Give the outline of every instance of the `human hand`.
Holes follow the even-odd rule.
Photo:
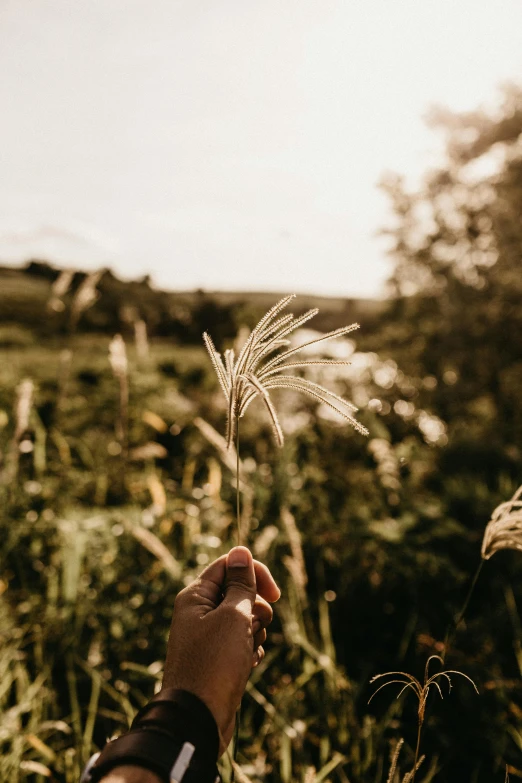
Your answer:
[[[176,597],[169,639],[162,687],[183,689],[194,694],[204,702],[211,711],[216,721],[220,735],[220,752],[224,752],[232,737],[235,717],[252,667],[257,665],[264,656],[263,644],[266,638],[266,628],[272,620],[273,613],[270,603],[278,600],[280,592],[268,568],[254,559],[246,547],[235,547],[206,568],[199,577]]]

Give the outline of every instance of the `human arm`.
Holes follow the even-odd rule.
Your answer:
[[[207,567],[197,579],[176,597],[167,652],[162,690],[138,715],[134,730],[120,739],[120,746],[133,735],[131,743],[156,741],[157,745],[151,761],[167,747],[171,749],[174,761],[180,747],[187,742],[194,750],[186,777],[187,783],[191,781],[215,783],[211,771],[219,754],[225,750],[232,736],[235,715],[252,666],[257,665],[264,655],[263,644],[266,637],[266,627],[273,617],[269,602],[277,600],[280,593],[268,569],[252,559],[250,552],[243,547],[237,547]],[[96,777],[104,783],[156,783],[165,779],[135,764],[129,766],[126,759],[125,764],[110,769],[104,777]],[[166,735],[158,739],[157,731]],[[201,772],[195,773],[199,763]],[[106,757],[110,750],[103,750]]]

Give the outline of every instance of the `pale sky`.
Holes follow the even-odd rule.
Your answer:
[[[376,187],[383,171],[399,171],[415,182],[440,154],[440,140],[422,122],[428,108],[438,102],[460,111],[495,103],[499,83],[522,80],[522,0],[143,0],[0,0],[0,261],[21,262],[32,256],[87,269],[106,264],[126,278],[150,273],[157,284],[167,288],[248,289],[378,296],[389,271],[382,242],[374,236],[387,220],[387,203]]]

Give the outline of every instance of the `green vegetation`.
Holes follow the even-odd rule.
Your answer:
[[[462,604],[479,560],[483,533],[492,511],[522,484],[522,225],[521,93],[512,91],[500,116],[438,116],[448,130],[447,167],[429,175],[421,193],[409,194],[397,178],[386,182],[397,216],[391,234],[395,266],[392,297],[386,303],[322,303],[322,330],[361,320],[356,342],[341,339],[339,358],[349,358],[351,366],[306,368],[307,377],[354,401],[371,438],[364,439],[326,411],[285,389],[276,402],[286,442],[281,450],[274,448],[269,419],[257,400],[241,423],[243,532],[257,556],[270,566],[283,589],[263,663],[253,672],[243,706],[239,763],[251,781],[380,783],[388,778],[390,757],[399,738],[404,738],[393,783],[413,767],[416,749],[418,703],[407,692],[397,701],[385,690],[372,698],[371,677],[389,671],[409,672],[421,683],[427,659],[442,652],[445,635]],[[199,335],[207,328],[219,349],[228,346],[242,323],[252,327],[266,308],[266,298],[156,293],[145,281],[125,285],[108,273],[95,283],[100,296],[71,315],[83,276],[78,274],[58,297],[50,288],[58,275],[43,264],[33,264],[26,271],[2,270],[0,290],[0,616],[0,780],[77,781],[82,763],[107,737],[123,729],[160,680],[170,614],[177,589],[235,541],[235,468],[216,433],[224,434],[226,410]],[[522,557],[518,551],[500,551],[484,565],[464,619],[454,635],[443,668],[462,671],[477,684],[479,696],[468,683],[459,683],[442,703],[430,695],[425,706],[421,752],[426,756],[415,781],[487,783],[522,777]],[[109,343],[117,331],[127,344],[129,406],[124,411],[121,378],[109,364]],[[497,162],[492,174],[484,175],[477,164],[489,155]],[[138,319],[147,322],[149,351],[135,329]],[[309,297],[297,300],[301,311],[314,304]]]

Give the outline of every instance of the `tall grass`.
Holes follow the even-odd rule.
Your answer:
[[[202,352],[189,355],[152,342],[146,368],[130,346],[128,352],[127,466],[123,480],[115,426],[120,413],[118,387],[107,358],[108,339],[73,338],[74,361],[59,419],[46,414],[59,395],[59,353],[53,348],[40,347],[0,357],[0,559],[0,781],[77,781],[83,761],[108,738],[127,728],[136,709],[148,700],[161,679],[169,617],[176,592],[208,562],[230,548],[236,511],[235,479],[242,494],[242,524],[283,587],[264,660],[252,675],[244,701],[238,762],[241,773],[254,783],[306,781],[381,783],[390,775],[389,750],[402,735],[405,741],[396,765],[410,771],[414,765],[416,724],[406,701],[379,702],[374,711],[366,707],[369,679],[389,657],[405,666],[422,658],[432,624],[410,629],[414,608],[401,608],[393,592],[420,579],[434,560],[413,560],[430,549],[422,524],[413,545],[408,543],[408,518],[397,515],[392,526],[387,489],[376,484],[373,458],[362,441],[291,394],[277,404],[282,429],[293,432],[276,455],[262,417],[246,416],[241,423],[242,452],[239,459],[217,430],[227,411],[204,372],[195,386],[191,369],[205,366]],[[505,760],[517,771],[515,736],[522,733],[516,689],[506,659],[489,675],[494,652],[484,653],[478,648],[453,648],[462,669],[494,683],[469,710],[460,690],[453,711],[465,710],[467,722],[483,710],[511,730],[495,761],[484,761],[481,780],[505,779]],[[446,735],[443,722],[435,723],[438,741],[431,735],[431,716],[425,718],[423,748],[428,755],[417,780],[453,780],[436,756]],[[507,619],[509,654],[519,632],[519,592],[515,581],[498,594]],[[369,376],[363,383],[349,375],[333,382],[334,393],[385,397]],[[17,387],[30,374],[33,386],[29,417],[20,440],[17,435]],[[420,440],[414,421],[406,436],[415,444],[417,464],[425,470],[434,448]],[[161,372],[161,364],[175,355],[182,370],[175,380]],[[487,631],[478,635],[470,612],[469,638],[494,641]],[[383,606],[390,603],[398,607],[391,631]],[[10,456],[17,441],[17,473],[10,473]],[[494,629],[497,612],[486,603],[484,609]],[[376,427],[381,419],[365,414],[364,423]],[[402,494],[414,493],[415,473]],[[401,442],[396,461],[411,447]],[[230,773],[231,762],[223,759],[224,776]],[[396,653],[403,632],[405,653]],[[442,627],[443,610],[432,623]],[[436,584],[454,577],[450,570]],[[18,448],[26,439],[34,448]],[[398,542],[385,538],[391,529]]]

